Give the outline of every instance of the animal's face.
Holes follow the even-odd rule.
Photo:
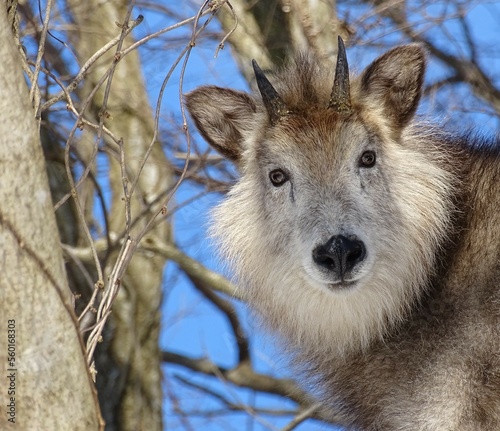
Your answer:
[[[277,255],[289,255],[294,268],[300,268],[301,276],[312,285],[331,290],[352,288],[372,271],[376,256],[376,247],[383,239],[378,237],[384,231],[383,226],[388,217],[387,204],[390,200],[389,187],[383,175],[384,155],[375,135],[360,122],[353,119],[344,122],[335,115],[328,116],[319,115],[310,117],[307,121],[301,118],[292,118],[271,130],[263,140],[257,142],[244,173],[243,182],[252,182],[255,194],[249,199],[262,210],[262,215],[269,225],[268,236],[273,238],[272,247]]]
[[[187,96],[187,105],[200,131],[212,146],[239,165],[242,177],[214,212],[214,233],[241,281],[250,286],[249,299],[271,324],[297,342],[333,338],[335,347],[344,352],[349,346],[368,343],[374,336],[383,334],[388,324],[398,320],[421,290],[433,261],[436,249],[445,232],[449,207],[447,174],[436,161],[440,152],[419,145],[411,136],[414,132],[410,122],[418,103],[424,67],[424,56],[420,47],[414,45],[394,49],[377,60],[349,86],[345,73],[337,66],[344,77],[331,88],[332,76],[304,57],[282,75],[277,91],[256,67],[256,74],[262,98],[260,102],[243,93],[216,87],[203,87]],[[344,54],[341,66],[347,66]]]

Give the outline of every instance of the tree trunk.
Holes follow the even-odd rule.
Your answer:
[[[84,349],[73,310],[73,299],[68,287],[40,141],[38,127],[36,123],[11,31],[4,6],[0,11],[0,88],[2,88],[0,134],[0,255],[2,274],[0,281],[0,356],[3,381],[0,394],[0,401],[3,411],[0,428],[6,429],[14,423],[12,429],[27,430],[98,430],[102,422],[95,392],[85,360]]]
[[[232,0],[231,5],[238,18],[238,26],[228,40],[230,44],[241,72],[248,82],[254,82],[253,70],[251,66],[251,59],[255,58],[263,70],[275,68],[282,65],[285,60],[298,52],[312,52],[319,58],[331,62],[333,67],[335,62],[337,47],[337,35],[342,36],[346,40],[349,36],[348,28],[338,20],[336,12],[335,2],[326,2],[318,0],[272,0],[268,2],[255,2],[247,0]],[[235,22],[233,14],[228,7],[222,7],[218,12],[218,17],[225,32],[232,32]]]

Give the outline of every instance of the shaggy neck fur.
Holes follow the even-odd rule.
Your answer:
[[[292,351],[299,349],[327,355],[345,356],[350,352],[368,349],[373,340],[380,340],[403,319],[411,308],[425,292],[438,264],[436,256],[447,241],[454,215],[454,200],[456,173],[442,152],[446,149],[431,136],[419,136],[418,127],[410,127],[400,142],[387,145],[386,151],[393,152],[392,158],[398,161],[398,175],[405,175],[394,186],[394,194],[397,198],[401,220],[393,220],[394,237],[388,238],[386,244],[381,244],[376,267],[355,289],[345,292],[332,292],[319,288],[309,281],[294,255],[273,255],[273,243],[277,242],[272,224],[258,206],[253,203],[257,180],[248,172],[231,191],[227,198],[214,212],[212,233],[219,243],[221,251],[232,267],[250,302],[263,318],[265,323],[286,338],[286,345]]]

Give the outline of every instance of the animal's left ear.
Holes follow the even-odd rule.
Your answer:
[[[371,65],[366,68],[361,77],[361,95],[377,106],[382,106],[387,117],[392,120],[394,126],[402,128],[411,120],[417,108],[420,98],[425,69],[425,50],[419,45],[413,44],[394,48],[375,60]]]

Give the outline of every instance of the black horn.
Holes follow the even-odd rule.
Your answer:
[[[258,87],[265,107],[268,112],[271,123],[273,126],[277,123],[279,119],[287,115],[289,111],[286,105],[265,75],[254,59],[252,63]]]
[[[338,40],[338,52],[336,68],[334,82],[328,107],[340,113],[347,113],[351,111],[350,89],[348,64],[344,44],[342,39],[339,35]]]

